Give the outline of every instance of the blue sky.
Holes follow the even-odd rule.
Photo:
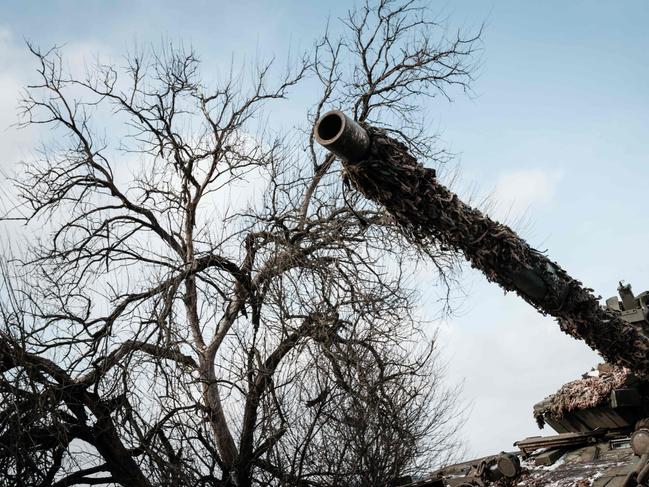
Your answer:
[[[460,193],[472,188],[482,195],[490,193],[496,205],[494,216],[506,219],[539,249],[544,249],[571,273],[605,297],[613,294],[620,278],[632,283],[637,293],[649,287],[649,265],[646,253],[649,230],[646,190],[649,179],[649,3],[642,1],[462,1],[429,3],[451,26],[472,30],[484,22],[483,51],[472,96],[455,93],[453,104],[437,98],[428,107],[429,123],[456,154],[461,170]],[[80,63],[84,56],[100,53],[116,58],[136,44],[156,44],[162,39],[181,40],[194,46],[209,73],[226,68],[232,59],[285,58],[288,50],[295,54],[310,47],[329,17],[333,26],[351,2],[266,1],[245,0],[236,2],[60,1],[38,2],[3,2],[0,6],[0,146],[4,149],[0,167],[6,170],[38,142],[34,134],[5,130],[14,120],[17,90],[30,79],[34,66],[23,44],[25,38],[43,47],[66,43],[70,61]],[[451,381],[464,381],[464,400],[472,405],[465,430],[469,451],[476,456],[511,448],[513,441],[538,433],[531,414],[531,405],[597,363],[597,356],[584,345],[562,334],[553,321],[538,314],[469,270],[464,274],[468,298],[461,303],[459,315],[442,324],[441,336]],[[281,106],[278,116],[288,125],[306,114],[306,95],[301,93]],[[426,269],[421,269],[424,314],[436,312],[426,282]]]

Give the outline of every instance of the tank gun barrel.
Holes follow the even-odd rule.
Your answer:
[[[407,147],[383,130],[367,125],[358,124],[337,109],[323,115],[313,128],[316,141],[340,158],[348,178],[352,185],[367,198],[381,205],[395,220],[400,229],[413,244],[422,248],[443,247],[462,253],[472,266],[484,273],[488,280],[496,283],[506,290],[515,292],[542,313],[555,317],[564,332],[587,343],[608,361],[629,368],[642,378],[649,378],[649,338],[642,329],[623,320],[617,312],[602,308],[592,291],[570,276],[557,264],[530,246],[509,227],[493,220],[478,210],[462,202],[457,195],[438,182],[434,170],[423,166],[409,152]]]

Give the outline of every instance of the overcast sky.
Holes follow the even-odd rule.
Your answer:
[[[481,194],[492,194],[497,205],[493,214],[510,222],[538,249],[546,249],[554,260],[605,298],[614,294],[620,278],[632,283],[637,293],[649,288],[647,186],[649,182],[649,2],[551,1],[461,1],[431,3],[432,9],[449,18],[449,25],[472,31],[485,21],[481,62],[472,98],[457,94],[452,104],[439,99],[430,105],[430,124],[457,155],[462,173],[460,188],[471,188]],[[218,71],[233,59],[278,57],[308,49],[327,21],[343,16],[351,2],[290,0],[260,2],[242,0],[222,1],[1,2],[0,11],[0,169],[8,171],[19,158],[26,157],[38,141],[38,134],[8,128],[15,120],[17,91],[32,78],[35,66],[23,43],[27,39],[44,48],[63,43],[69,64],[80,64],[85,57],[99,54],[115,59],[137,44],[157,43],[164,38],[191,43],[204,61],[203,72]],[[464,381],[464,402],[471,405],[464,432],[470,453],[476,456],[511,449],[513,441],[539,433],[531,415],[532,405],[598,363],[598,356],[584,345],[561,333],[556,324],[469,270],[464,277],[467,299],[458,302],[459,314],[441,325],[441,341],[451,383]],[[299,98],[278,110],[286,124],[306,114]],[[437,308],[427,290],[426,269],[420,269],[424,314],[435,315]]]

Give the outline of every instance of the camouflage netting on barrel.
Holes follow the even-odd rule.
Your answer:
[[[424,167],[410,154],[406,146],[379,129],[366,126],[370,141],[369,150],[361,161],[343,161],[346,181],[367,198],[383,206],[413,244],[424,250],[436,246],[461,252],[472,265],[484,273],[488,280],[497,283],[506,290],[515,292],[541,312],[556,317],[562,330],[574,337],[585,341],[609,362],[630,368],[639,376],[649,378],[649,339],[645,334],[622,320],[617,313],[603,309],[599,304],[598,297],[540,252],[532,248],[507,226],[497,222],[461,201],[456,194],[437,182],[435,170]]]

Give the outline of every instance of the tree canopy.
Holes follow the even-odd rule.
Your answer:
[[[433,339],[422,331],[410,275],[418,254],[395,232],[392,218],[345,186],[336,159],[315,147],[310,126],[331,105],[348,110],[357,121],[379,125],[433,165],[445,157],[421,122],[421,99],[468,89],[480,36],[450,35],[418,2],[384,0],[366,3],[346,16],[340,37],[327,31],[308,53],[281,75],[273,61],[250,70],[233,68],[225,80],[213,86],[203,81],[197,53],[169,44],[129,56],[124,66],[96,64],[81,77],[68,74],[61,49],[42,50],[31,44],[40,80],[28,88],[22,104],[24,125],[41,124],[51,128],[56,139],[22,167],[15,182],[21,201],[14,214],[38,235],[25,251],[4,264],[0,332],[0,466],[4,485],[244,486],[257,485],[392,485],[396,479],[449,457],[455,450],[456,393],[443,384]],[[289,135],[272,131],[273,104],[288,97],[299,83],[312,83],[319,91],[302,126]],[[441,284],[450,287],[457,269],[455,257],[441,248],[427,249]],[[234,204],[233,198],[245,190],[246,205]]]

